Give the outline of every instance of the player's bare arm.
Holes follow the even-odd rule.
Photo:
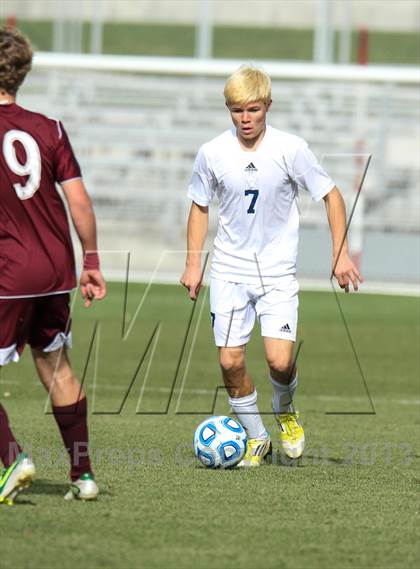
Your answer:
[[[84,306],[89,307],[93,299],[102,300],[106,294],[106,284],[102,274],[99,268],[99,260],[97,252],[97,244],[96,221],[95,216],[90,198],[84,186],[82,179],[75,179],[62,184],[62,188],[68,204],[73,223],[79,238],[82,247],[84,263],[80,278],[81,294],[86,301]]]
[[[330,227],[332,240],[333,258],[333,273],[339,285],[345,292],[349,292],[351,282],[354,290],[357,291],[359,283],[363,282],[363,278],[349,255],[348,244],[346,236],[346,215],[345,204],[341,194],[336,186],[324,197],[328,220]]]
[[[208,207],[199,205],[193,201],[191,207],[188,220],[187,233],[187,251],[186,268],[180,280],[181,284],[189,290],[189,295],[192,300],[196,300],[201,286],[202,276],[202,270],[201,263],[202,251],[207,234],[208,228]]]

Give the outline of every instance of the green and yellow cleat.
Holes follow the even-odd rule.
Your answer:
[[[15,462],[2,472],[0,480],[0,504],[3,503],[9,505],[13,505],[16,497],[19,493],[31,485],[35,477],[35,467],[32,461],[26,453],[20,453]]]
[[[67,502],[74,499],[81,500],[95,500],[99,493],[99,489],[95,481],[94,477],[92,473],[84,473],[75,481],[71,484],[69,491],[65,494],[64,498]]]
[[[299,414],[297,413],[287,413],[279,414],[275,416],[280,431],[279,436],[282,447],[287,457],[295,459],[299,458],[303,453],[305,442],[304,431],[299,419]]]
[[[269,437],[257,439],[257,438],[252,439],[248,439],[246,452],[243,459],[239,463],[237,466],[238,468],[247,467],[257,467],[261,465],[264,459],[267,455],[271,454],[272,450],[271,440]]]

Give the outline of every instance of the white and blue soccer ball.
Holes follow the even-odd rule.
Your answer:
[[[194,438],[194,450],[197,457],[206,468],[228,468],[236,466],[242,459],[246,451],[247,441],[246,433],[243,427],[236,419],[226,416],[213,416],[205,420],[197,427]]]

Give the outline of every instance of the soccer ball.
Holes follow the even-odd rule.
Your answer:
[[[236,466],[241,460],[245,454],[247,443],[247,438],[246,433],[243,427],[236,419],[226,416],[213,416],[205,420],[197,427],[194,438],[194,450],[197,457],[205,467],[212,468],[228,468]]]

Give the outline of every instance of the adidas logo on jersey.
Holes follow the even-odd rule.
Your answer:
[[[246,172],[256,172],[258,171],[254,164],[251,161],[245,169]]]
[[[291,333],[291,330],[288,323],[285,324],[285,325],[280,328],[281,333],[282,332]]]

